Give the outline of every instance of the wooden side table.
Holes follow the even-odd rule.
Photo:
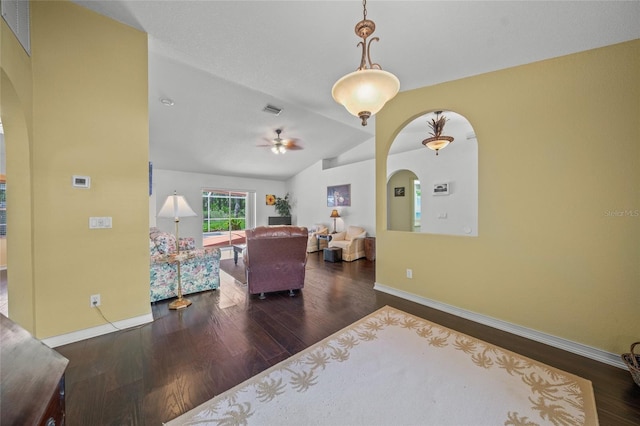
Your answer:
[[[330,234],[318,234],[317,236],[316,234],[317,246],[317,251],[320,251],[320,240],[326,240],[327,242],[327,243],[331,241],[332,237],[332,235]]]
[[[234,264],[238,265],[237,264],[238,260],[238,256],[242,254],[244,249],[246,248],[246,244],[240,244],[236,245],[233,245],[234,259]]]
[[[376,257],[376,242],[375,237],[365,237],[364,245],[365,255],[366,259],[370,261],[374,261]]]

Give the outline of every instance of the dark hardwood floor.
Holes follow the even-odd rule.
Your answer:
[[[58,351],[70,360],[66,376],[67,425],[158,425],[175,417],[324,338],[385,305],[389,305],[593,381],[600,425],[640,425],[640,388],[634,384],[628,371],[607,365],[373,290],[375,270],[374,263],[363,259],[350,263],[323,262],[321,253],[311,253],[309,257],[305,288],[293,299],[285,293],[269,294],[266,300],[248,296],[245,287],[222,272],[220,290],[187,296],[194,305],[181,311],[169,311],[167,302],[159,302],[152,307],[155,321],[144,326],[58,347]]]

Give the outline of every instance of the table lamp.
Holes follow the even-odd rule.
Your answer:
[[[333,229],[333,233],[335,233],[337,232],[336,225],[336,219],[340,217],[340,216],[337,210],[335,209],[333,209],[330,215],[331,218],[333,218],[333,222],[334,226]]]

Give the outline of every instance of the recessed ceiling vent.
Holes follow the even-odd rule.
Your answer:
[[[273,114],[277,116],[282,112],[282,109],[272,105],[268,104],[263,108],[263,111],[268,113]]]

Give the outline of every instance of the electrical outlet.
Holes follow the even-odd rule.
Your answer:
[[[102,305],[101,304],[101,298],[100,294],[90,295],[90,307],[94,307]]]
[[[410,279],[412,279],[412,269],[406,269],[406,277]]]

